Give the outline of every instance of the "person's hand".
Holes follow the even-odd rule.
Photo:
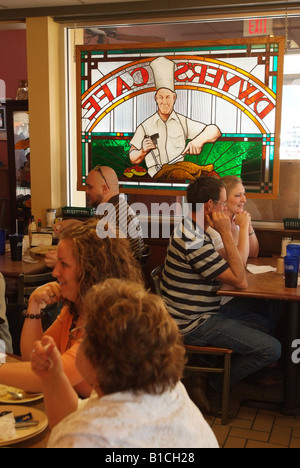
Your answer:
[[[46,254],[44,260],[47,267],[53,269],[55,268],[57,261],[57,250],[49,250]]]
[[[58,221],[58,222],[54,224],[53,228],[55,233],[59,235],[60,234],[67,228],[75,224],[78,224],[82,222],[75,219],[65,219],[67,220]]]
[[[31,307],[39,308],[43,308],[47,305],[51,305],[56,303],[62,298],[61,289],[60,285],[56,282],[51,282],[36,289],[31,295],[29,301],[29,305],[28,309],[30,310]]]
[[[241,229],[244,228],[249,229],[249,225],[251,222],[251,217],[249,213],[245,211],[240,213],[239,213],[235,216],[234,220],[235,224],[239,226]]]
[[[61,356],[52,337],[46,335],[39,341],[35,342],[33,348],[31,356],[31,366],[32,370],[37,376],[43,380],[57,379],[57,376],[63,373],[63,368]]]
[[[142,150],[144,154],[148,154],[151,150],[156,149],[156,147],[151,138],[149,137],[148,137],[143,140],[142,149]]]
[[[231,232],[231,225],[230,220],[229,218],[225,212],[213,212],[209,214],[211,215],[207,215],[207,221],[212,228],[218,232],[221,236],[227,232]]]
[[[200,136],[194,139],[195,140],[190,141],[182,153],[184,155],[188,154],[193,155],[199,155],[201,152],[205,142]]]

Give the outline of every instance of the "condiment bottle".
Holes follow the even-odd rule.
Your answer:
[[[28,232],[30,243],[31,246],[32,237],[32,233],[37,231],[37,227],[35,222],[34,220],[34,216],[31,216],[31,221],[28,227]]]

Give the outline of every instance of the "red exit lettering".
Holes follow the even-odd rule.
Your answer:
[[[254,20],[249,20],[249,34],[251,35],[266,34],[267,32],[267,19],[252,19]]]

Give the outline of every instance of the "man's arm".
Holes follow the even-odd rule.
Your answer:
[[[191,141],[190,142],[185,149],[182,154],[184,155],[187,154],[196,155],[200,154],[204,145],[204,144],[209,142],[214,143],[222,134],[219,128],[215,125],[209,125],[205,127],[205,128],[200,134]]]
[[[130,161],[134,164],[138,164],[142,162],[150,151],[154,149],[156,149],[156,147],[150,137],[144,139],[142,145],[141,149],[138,149],[132,145],[129,153]]]
[[[222,212],[214,212],[211,216],[206,218],[212,228],[219,232],[222,238],[229,267],[226,271],[219,275],[217,279],[221,282],[240,289],[246,289],[248,285],[245,268],[233,238],[231,231],[230,221],[227,215]]]

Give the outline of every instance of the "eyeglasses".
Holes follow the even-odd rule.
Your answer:
[[[215,200],[212,201],[215,203],[217,203],[222,205],[222,206],[227,208],[228,204],[227,202],[223,202]]]
[[[101,175],[108,189],[110,189],[110,188],[104,175],[103,174],[101,167],[101,165],[97,165],[94,169],[96,171],[100,172]]]

